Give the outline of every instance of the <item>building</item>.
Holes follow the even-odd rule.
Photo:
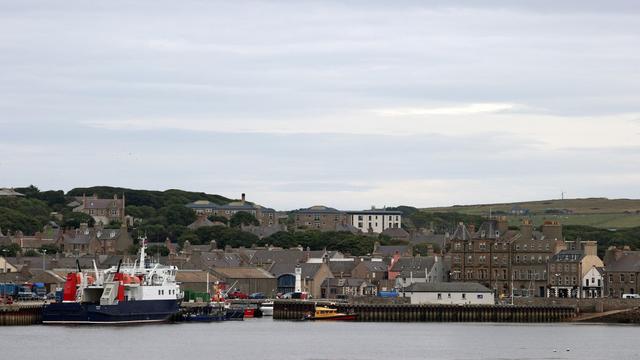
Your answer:
[[[241,196],[241,200],[222,205],[205,200],[200,200],[187,204],[186,207],[191,208],[197,215],[225,217],[228,221],[236,214],[239,212],[246,212],[254,216],[262,226],[274,226],[278,224],[275,210],[258,205],[247,202],[244,192]]]
[[[351,211],[347,212],[349,224],[353,225],[356,228],[365,233],[374,233],[379,234],[388,229],[393,228],[401,228],[402,212],[398,211],[378,210],[374,208],[370,210],[356,211]]]
[[[321,298],[338,298],[351,297],[372,296],[376,296],[378,291],[376,286],[364,279],[350,278],[328,278],[322,283]]]
[[[92,255],[102,255],[125,254],[133,244],[133,240],[127,230],[126,225],[123,224],[119,229],[106,229],[99,225],[91,228],[84,222],[79,228],[63,232],[59,245],[60,251],[66,254],[80,256],[89,254]]]
[[[567,249],[561,251],[553,256],[548,265],[549,269],[548,272],[549,276],[548,297],[579,298],[583,296],[582,282],[587,273],[594,267],[604,267],[602,260],[597,255],[597,243],[594,241],[582,241],[578,243],[574,242],[566,242]]]
[[[273,275],[277,277],[277,292],[283,294],[295,291],[295,269],[299,268],[301,272],[301,291],[310,294],[313,298],[318,298],[322,296],[321,289],[323,282],[327,279],[334,278],[329,266],[325,263],[304,263],[300,264],[290,263],[275,263],[269,270]]]
[[[0,197],[21,197],[25,195],[17,192],[12,188],[0,188]]]
[[[599,298],[603,297],[604,291],[604,268],[600,267],[592,266],[582,278],[582,293],[581,298]]]
[[[277,283],[276,277],[264,269],[257,267],[226,267],[224,268],[215,268],[211,271],[214,276],[223,281],[230,287],[233,289],[237,289],[242,292],[248,294],[260,292],[265,294],[268,297],[275,297],[276,293]]]
[[[107,225],[114,221],[117,221],[124,224],[125,222],[125,197],[123,193],[122,199],[118,199],[117,195],[114,195],[113,199],[101,199],[96,195],[88,197],[84,195],[81,197],[76,197],[76,202],[80,204],[72,209],[75,212],[81,212],[92,216],[96,223],[99,224]]]
[[[562,227],[560,223],[556,221],[546,221],[541,227],[541,231],[534,231],[533,226],[530,220],[524,219],[520,227],[520,233],[512,240],[511,270],[514,290],[513,288],[514,296],[533,296],[542,297],[546,296],[546,289],[548,282],[547,264],[549,263],[551,257],[563,248],[563,240]]]
[[[468,282],[451,283],[441,282],[439,283],[417,283],[413,284],[404,290],[403,297],[409,297],[412,304],[438,304],[461,305],[471,304],[476,305],[491,305],[495,304],[494,291],[480,284]]]
[[[541,231],[534,231],[532,223],[528,220],[524,220],[518,231],[509,229],[506,217],[499,217],[498,219],[486,221],[477,230],[460,223],[449,241],[449,251],[447,256],[451,261],[451,281],[477,282],[487,287],[494,289],[501,298],[516,296],[528,296],[545,297],[548,282],[547,267],[550,258],[562,248],[562,226],[557,222],[547,222],[541,227]]]
[[[353,269],[351,273],[351,277],[354,278],[364,279],[373,284],[377,286],[380,286],[381,281],[389,278],[387,277],[388,271],[388,264],[381,260],[366,260],[358,263]]]
[[[391,269],[388,274],[389,280],[395,280],[396,284],[395,287],[399,289],[408,287],[415,283],[422,283],[445,282],[449,281],[449,271],[448,267],[445,263],[442,256],[428,256],[404,257],[399,259],[393,264]]]
[[[640,251],[631,251],[628,247],[621,249],[613,247],[608,249],[605,256],[606,262],[606,266],[604,272],[604,296],[615,298],[621,298],[625,294],[640,294],[640,288],[638,281],[640,274]]]
[[[491,220],[482,224],[477,232],[462,223],[459,224],[452,236],[449,243],[450,248],[448,256],[451,262],[450,273],[450,281],[461,282],[476,282],[495,290],[498,295],[502,297],[511,296],[511,244],[516,234],[510,231],[505,217],[498,220]]]
[[[295,228],[303,230],[308,229],[323,231],[338,231],[349,226],[348,215],[344,212],[340,211],[336,209],[320,205],[316,205],[309,208],[296,210],[293,214]]]

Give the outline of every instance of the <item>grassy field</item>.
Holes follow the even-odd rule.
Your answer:
[[[566,225],[585,225],[609,229],[635,227],[640,226],[640,200],[624,199],[591,198],[587,199],[576,199],[552,200],[514,203],[490,204],[429,208],[423,210],[432,212],[456,212],[468,214],[488,216],[490,212],[495,215],[509,213],[515,207],[529,210],[529,214],[525,217],[532,219],[536,225],[540,225],[546,220],[557,220]],[[515,225],[520,223],[524,216],[508,215],[510,224]],[[558,211],[566,212],[563,214],[549,214]]]

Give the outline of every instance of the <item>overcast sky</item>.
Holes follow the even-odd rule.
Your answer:
[[[2,1],[0,9],[0,187],[34,184],[42,189],[69,189],[80,186],[106,185],[159,190],[174,188],[215,193],[234,198],[245,191],[249,200],[282,210],[321,204],[346,209],[399,205],[430,206],[559,198],[562,190],[570,197],[615,197],[640,198],[640,4],[636,1],[503,1],[417,1],[413,2],[361,1],[342,2],[112,1],[104,2]]]

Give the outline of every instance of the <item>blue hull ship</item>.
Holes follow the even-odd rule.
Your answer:
[[[43,309],[42,320],[44,324],[115,324],[138,323],[166,322],[172,320],[180,311],[178,300],[146,300],[144,301],[126,301],[111,305],[102,305],[83,303],[73,303],[75,302],[49,304]]]
[[[180,288],[175,279],[177,271],[176,266],[165,266],[158,263],[151,263],[146,260],[146,240],[141,238],[140,258],[132,264],[122,266],[122,259],[117,267],[99,271],[94,260],[93,271],[83,271],[77,261],[77,271],[68,273],[60,301],[44,306],[42,320],[44,324],[117,324],[163,322],[169,321],[179,314],[182,295]]]

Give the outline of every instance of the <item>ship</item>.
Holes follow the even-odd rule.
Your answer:
[[[167,322],[175,318],[179,314],[182,295],[179,285],[176,280],[177,267],[162,265],[146,258],[146,238],[140,238],[141,245],[139,257],[133,264],[122,264],[122,260],[114,267],[99,271],[94,260],[93,271],[82,271],[77,261],[77,271],[67,274],[62,301],[49,304],[44,307],[41,320],[45,324],[125,324]]]
[[[309,313],[305,314],[302,320],[327,321],[354,321],[358,319],[358,315],[354,313],[338,313],[337,309],[326,307],[316,306],[313,314]]]

